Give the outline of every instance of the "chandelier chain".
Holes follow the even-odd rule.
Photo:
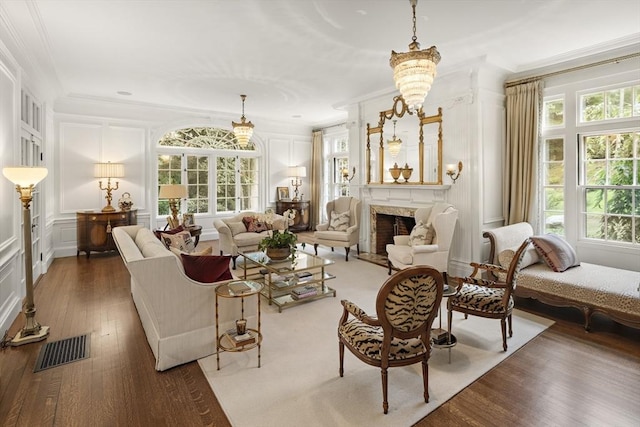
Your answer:
[[[413,21],[413,34],[412,41],[415,42],[417,41],[416,30],[416,9],[417,1],[411,1],[412,8],[413,14],[412,23]]]

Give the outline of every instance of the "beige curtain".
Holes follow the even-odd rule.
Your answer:
[[[324,208],[321,204],[321,196],[323,184],[323,134],[322,130],[313,131],[312,138],[312,152],[310,182],[311,189],[310,208],[310,217],[309,221],[311,230],[315,230],[316,225],[319,223],[321,216],[321,212]]]
[[[506,95],[507,100],[506,109],[506,142],[503,169],[504,173],[503,188],[503,213],[505,220],[505,225],[521,222],[529,222],[534,212],[536,196],[538,145],[540,111],[541,107],[542,81],[536,81],[506,88]]]

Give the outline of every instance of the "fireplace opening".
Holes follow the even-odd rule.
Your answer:
[[[376,213],[376,223],[375,254],[387,256],[386,245],[393,243],[393,237],[396,235],[409,235],[415,224],[415,219],[412,217],[380,213]]]

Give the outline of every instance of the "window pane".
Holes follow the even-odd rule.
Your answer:
[[[632,222],[630,217],[614,216],[609,216],[607,222],[607,236],[608,240],[620,241],[625,242],[631,242],[632,232]]]
[[[587,189],[585,192],[585,211],[588,213],[604,213],[604,190],[600,189]]]
[[[544,103],[544,126],[550,127],[553,126],[560,126],[564,125],[564,101],[565,100],[561,99],[554,100],[548,101]]]
[[[632,212],[632,190],[610,189],[606,191],[607,209],[607,213],[617,214],[621,214],[630,215]]]
[[[563,212],[564,208],[564,192],[563,188],[545,188],[545,210],[550,210]]]
[[[602,215],[586,215],[586,225],[585,236],[588,238],[601,239],[605,239],[604,227],[605,223],[605,217]]]
[[[606,161],[591,161],[586,163],[586,180],[585,185],[604,185],[606,181]]]
[[[565,235],[564,224],[564,215],[556,213],[550,212],[545,212],[545,226],[544,233],[552,233],[564,236]]]
[[[556,138],[554,139],[549,139],[544,142],[546,142],[545,159],[548,161],[564,161],[564,140],[561,138]]]
[[[604,92],[598,92],[596,93],[588,94],[581,96],[581,122],[595,121],[604,119]]]

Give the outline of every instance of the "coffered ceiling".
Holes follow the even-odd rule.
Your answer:
[[[392,71],[388,63],[391,50],[406,51],[411,38],[411,8],[408,0],[1,0],[0,17],[25,58],[27,73],[46,76],[58,95],[122,101],[241,115],[240,94],[247,94],[245,115],[257,125],[260,118],[318,125],[341,121],[347,114],[336,108],[350,101],[393,89]],[[423,49],[435,44],[443,57],[438,71],[443,74],[460,64],[481,57],[512,72],[519,72],[640,41],[640,2],[633,0],[418,0],[417,37]]]

